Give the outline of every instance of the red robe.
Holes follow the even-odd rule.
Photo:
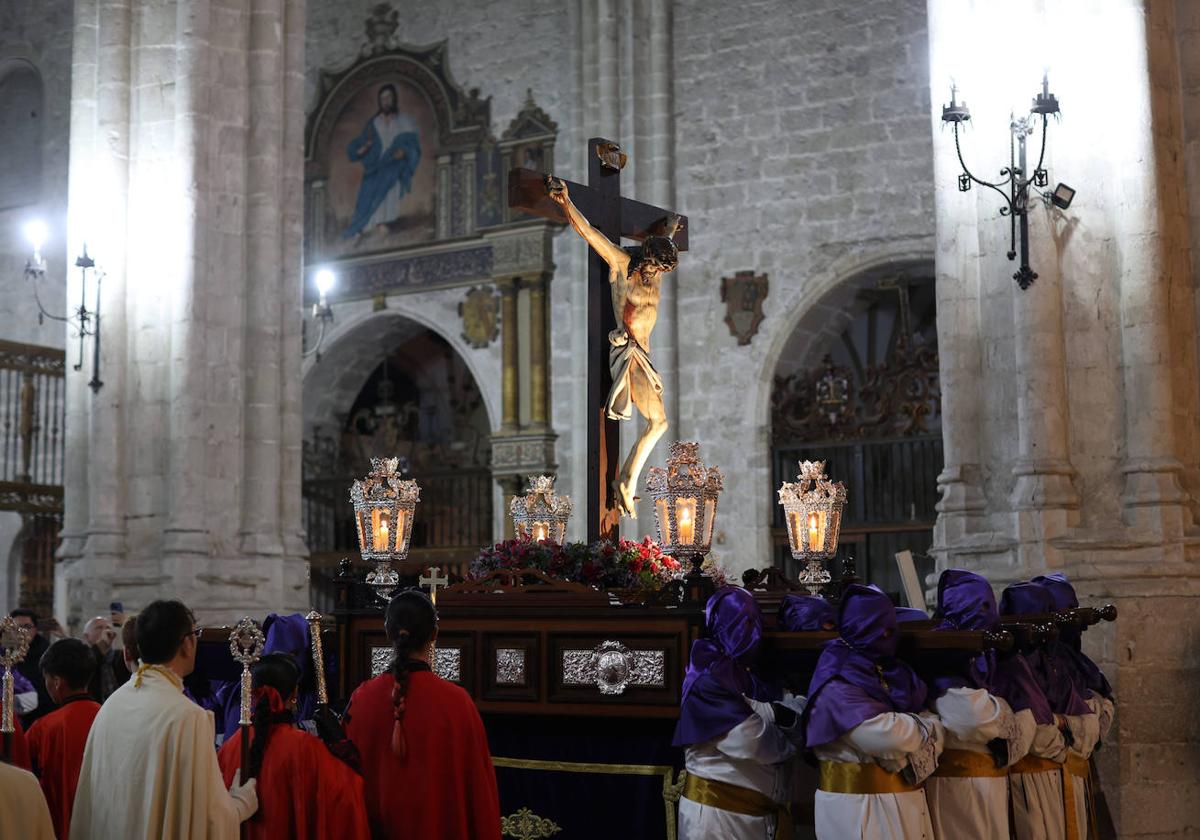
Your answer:
[[[85,694],[67,699],[57,710],[38,719],[28,731],[27,740],[31,759],[49,807],[54,828],[58,838],[69,837],[69,825],[85,747],[92,724],[101,706]]]
[[[403,761],[390,749],[394,722],[392,696],[394,677],[388,672],[360,685],[353,694],[347,711],[347,734],[361,753],[368,813],[373,837],[383,840],[501,840],[497,784],[482,721],[470,696],[461,688],[426,670],[411,673],[405,704],[404,728],[407,745],[407,759]]]
[[[8,763],[25,770],[32,771],[32,767],[27,740],[27,736],[18,717],[14,715],[14,732],[5,735],[0,733],[0,747],[7,751],[1,760],[7,759]]]
[[[242,824],[244,840],[279,840],[284,837],[299,840],[370,840],[361,778],[356,772],[331,754],[320,739],[287,724],[277,724],[272,727],[257,781],[258,812]],[[230,785],[241,761],[241,733],[240,728],[219,750],[218,759],[226,787]],[[253,743],[253,727],[250,727],[250,742]]]

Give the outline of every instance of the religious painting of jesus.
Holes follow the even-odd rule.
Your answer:
[[[399,78],[367,85],[351,99],[335,123],[329,143],[329,204],[327,208],[327,240],[339,254],[347,255],[401,247],[433,238],[434,230],[435,176],[438,140],[436,117],[423,94]]]

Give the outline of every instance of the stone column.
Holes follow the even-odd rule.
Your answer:
[[[1124,270],[1120,278],[1121,342],[1126,420],[1122,502],[1127,522],[1146,538],[1180,538],[1192,523],[1180,479],[1183,467],[1174,424],[1179,414],[1194,413],[1194,396],[1174,393],[1175,368],[1190,367],[1193,390],[1195,379],[1194,360],[1172,347],[1173,314],[1170,307],[1173,288],[1190,288],[1187,219],[1187,201],[1181,188],[1188,178],[1176,151],[1185,131],[1180,121],[1178,65],[1171,23],[1159,10],[1158,20],[1150,25],[1147,41],[1152,45],[1146,60],[1148,113],[1128,130],[1138,139],[1126,141],[1150,152],[1154,167],[1148,172],[1130,168],[1122,171],[1117,186],[1120,203],[1111,215]],[[1196,323],[1190,318],[1184,333],[1194,335]],[[1195,312],[1184,299],[1180,310]]]
[[[547,330],[548,323],[547,296],[548,275],[540,274],[525,279],[523,283],[530,292],[530,424],[533,430],[544,430],[548,425],[549,388]]]
[[[950,134],[943,130],[938,109],[931,111],[932,122],[936,236],[935,269],[944,467],[937,480],[941,494],[931,553],[938,559],[938,571],[956,564],[948,552],[948,546],[960,546],[980,530],[986,503],[981,486],[980,452],[983,356],[980,304],[980,261],[978,255],[978,216],[975,193],[959,193],[956,180],[961,170]],[[931,52],[930,80],[931,102],[940,103],[947,93],[945,80],[952,77],[956,69],[948,65],[953,59],[935,48]],[[941,16],[930,15],[930,44],[937,44],[957,36]]]
[[[304,0],[202,0],[176,5],[77,1],[71,141],[71,238],[88,244],[107,273],[104,282],[102,388],[93,395],[73,382],[68,387],[67,449],[72,463],[87,465],[68,474],[68,535],[56,598],[80,617],[99,611],[114,598],[136,609],[159,597],[181,597],[207,621],[306,608],[308,601],[299,505],[299,362]]]

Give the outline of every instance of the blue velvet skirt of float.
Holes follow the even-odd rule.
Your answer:
[[[631,420],[633,404],[632,379],[635,369],[640,371],[656,394],[661,394],[663,390],[663,380],[653,365],[646,351],[623,329],[617,329],[609,332],[610,352],[610,370],[613,380],[606,404],[606,411],[609,419],[618,420]]]

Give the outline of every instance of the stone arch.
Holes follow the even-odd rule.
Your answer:
[[[792,288],[778,304],[778,311],[785,314],[783,321],[772,333],[772,337],[754,383],[754,452],[762,453],[767,473],[766,479],[755,482],[755,498],[753,503],[754,533],[761,535],[762,543],[755,544],[756,556],[767,556],[770,541],[771,519],[777,488],[771,487],[769,459],[771,448],[771,400],[775,374],[796,333],[805,329],[816,332],[829,309],[852,300],[857,291],[870,283],[901,271],[933,266],[934,255],[930,249],[909,246],[853,254],[836,261],[802,285]]]
[[[338,307],[334,329],[327,334],[319,363],[313,357],[306,361],[303,373],[302,409],[305,438],[309,436],[314,425],[332,422],[336,405],[349,405],[386,353],[383,347],[394,346],[426,329],[443,338],[465,363],[482,395],[490,429],[496,431],[498,389],[488,387],[488,379],[480,368],[479,360],[461,338],[448,332],[442,322],[405,305],[403,298],[389,300],[387,309],[375,310],[372,301],[362,301]]]
[[[21,57],[0,58],[0,124],[5,127],[0,137],[0,210],[38,203],[41,199],[43,107],[44,103],[44,87],[41,73],[31,60]]]

